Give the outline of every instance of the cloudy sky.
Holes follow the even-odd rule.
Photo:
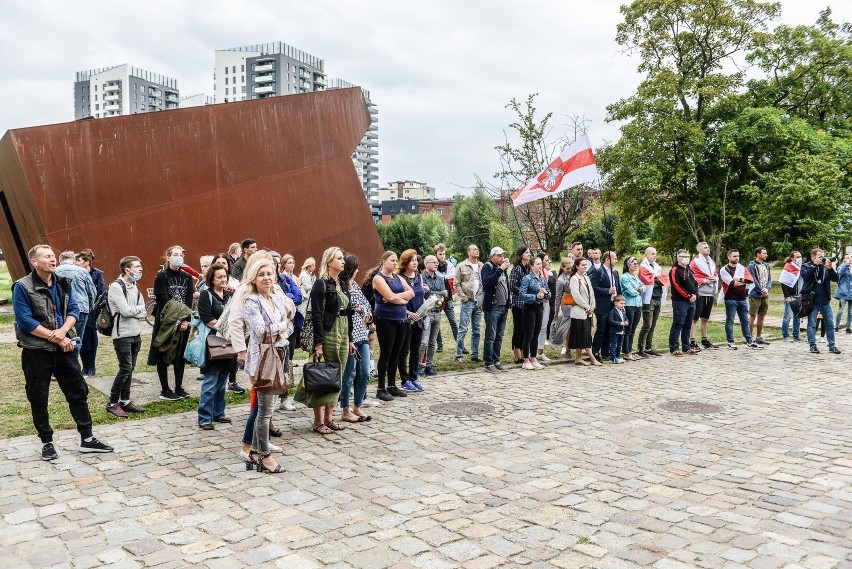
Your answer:
[[[613,38],[623,0],[433,1],[390,0],[294,1],[192,1],[170,0],[60,2],[35,0],[0,0],[0,135],[9,129],[73,120],[73,85],[75,71],[126,63],[178,79],[181,96],[211,91],[215,49],[280,40],[326,60],[326,74],[365,86],[380,109],[380,184],[399,179],[425,180],[446,198],[473,185],[475,173],[489,179],[499,167],[494,147],[503,141],[503,132],[513,117],[505,107],[510,98],[524,99],[529,93],[539,92],[538,108],[554,112],[553,127],[564,130],[571,115],[589,118],[593,145],[618,138],[618,125],[605,123],[606,105],[631,94],[639,80],[635,72],[638,62],[621,53]],[[832,2],[836,19],[852,21],[852,3],[835,0],[783,0],[782,22],[813,24],[820,9]]]

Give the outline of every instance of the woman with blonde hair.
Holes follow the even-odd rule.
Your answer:
[[[310,305],[313,328],[313,348],[312,353],[328,362],[339,363],[339,376],[341,380],[349,355],[356,353],[352,337],[352,314],[350,293],[348,287],[341,283],[339,277],[345,266],[344,253],[339,247],[330,247],[323,252],[319,276],[310,293]],[[340,396],[340,391],[321,394],[307,393],[301,385],[296,394],[297,399],[314,410],[313,431],[324,436],[346,428],[333,420],[334,407]]]
[[[291,334],[292,323],[296,310],[295,305],[277,288],[277,274],[274,262],[270,259],[249,264],[244,275],[245,293],[243,304],[243,316],[246,332],[245,372],[252,378],[252,385],[258,369],[262,342],[267,333],[272,336],[273,341],[277,341],[279,337],[287,337]],[[255,390],[257,395],[257,413],[247,467],[254,465],[259,472],[279,473],[286,470],[271,457],[269,445],[270,421],[273,411],[276,394]]]

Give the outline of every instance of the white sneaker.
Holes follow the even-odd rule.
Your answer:
[[[548,362],[553,361],[543,353],[536,355],[536,359],[543,362]]]
[[[565,347],[567,346],[563,346],[560,351],[560,355],[563,356],[565,356],[567,348]]]
[[[536,361],[537,362],[532,362],[532,366],[537,370],[544,369],[544,366],[539,363]]]
[[[362,406],[368,406],[377,407],[382,405],[381,401],[380,401],[376,399],[366,399],[362,402]]]
[[[295,411],[297,408],[295,402],[291,399],[289,398],[285,400],[281,406],[281,409],[288,411]]]
[[[282,449],[281,447],[269,442],[268,445],[270,451],[276,452],[280,452]]]
[[[522,363],[522,368],[525,370],[532,370],[536,369],[532,363],[528,361],[524,361],[523,365]]]

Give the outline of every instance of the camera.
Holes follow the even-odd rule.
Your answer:
[[[824,263],[827,262],[831,262],[832,264],[836,264],[837,260],[837,258],[832,256],[833,257],[825,257],[825,256],[822,258]]]

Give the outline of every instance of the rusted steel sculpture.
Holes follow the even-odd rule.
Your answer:
[[[197,268],[198,256],[224,251],[231,242],[254,237],[260,246],[293,253],[299,262],[308,256],[319,258],[325,248],[335,244],[361,257],[363,266],[378,260],[382,247],[350,156],[371,122],[360,88],[351,88],[112,118],[88,120],[8,131],[0,142],[0,242],[13,278],[19,278],[30,270],[25,253],[33,244],[47,242],[57,251],[93,248],[108,280],[118,274],[118,261],[124,255],[140,255],[147,273],[142,283],[149,287],[167,246],[179,244],[187,250],[186,262]]]

